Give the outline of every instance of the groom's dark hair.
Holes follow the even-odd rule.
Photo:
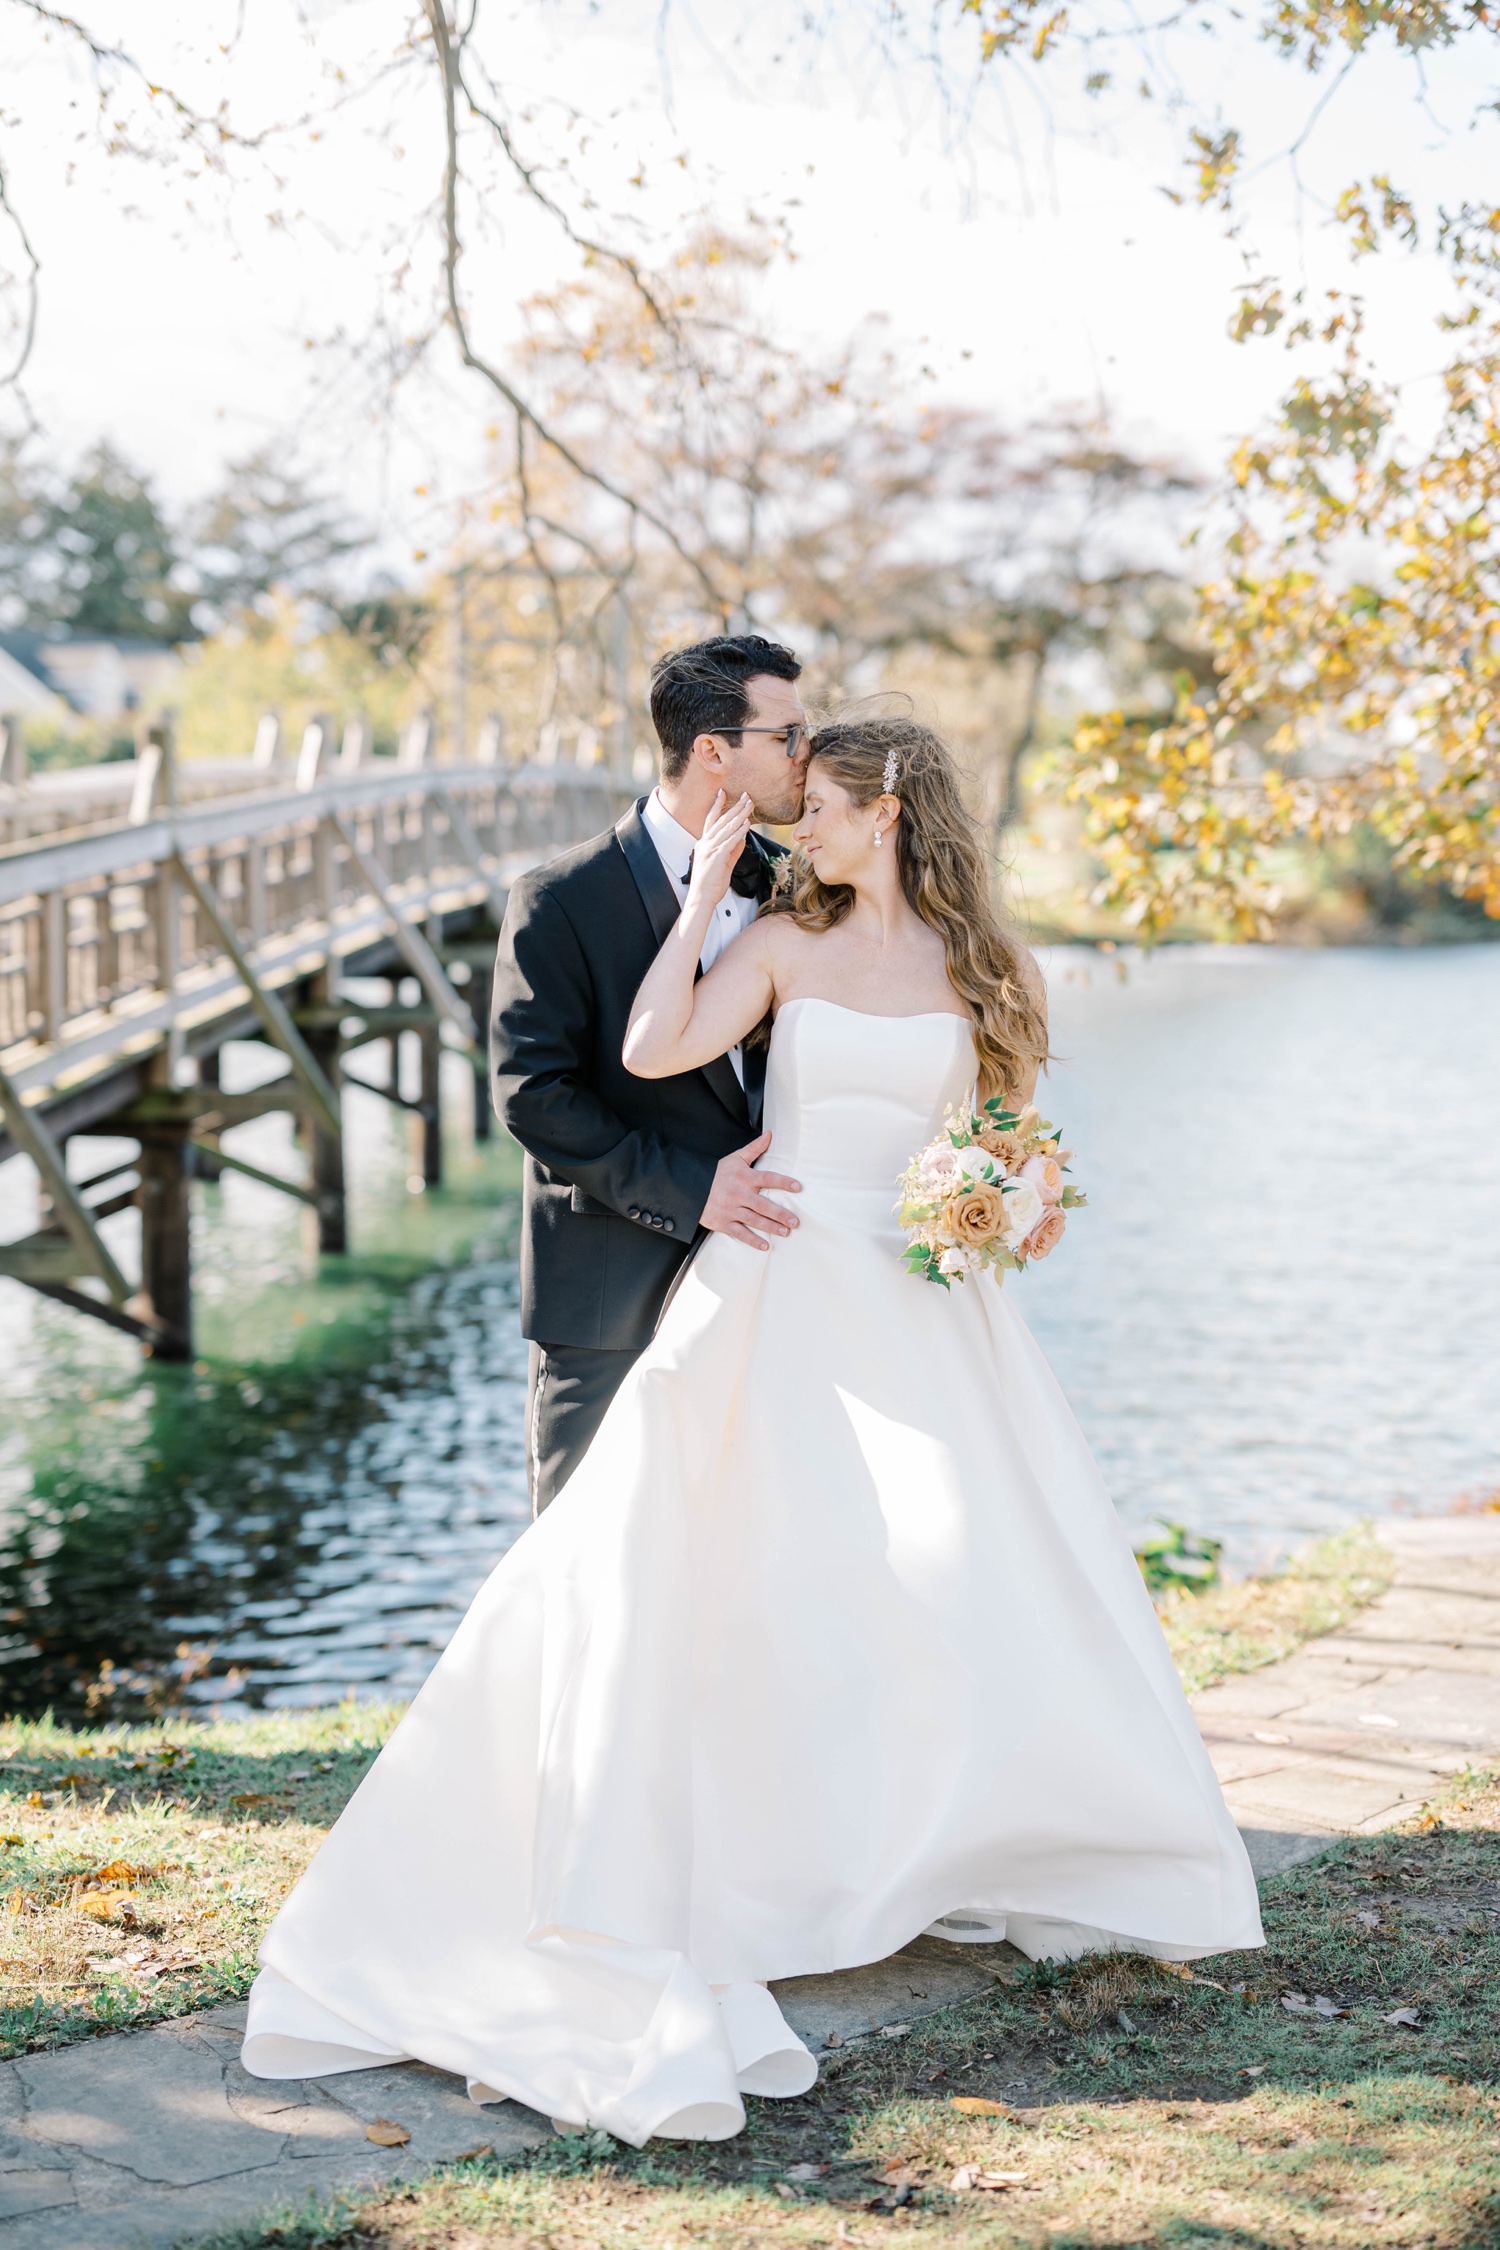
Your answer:
[[[749,718],[748,680],[762,674],[794,682],[801,674],[801,662],[790,649],[757,635],[721,636],[662,656],[652,669],[650,697],[651,718],[661,744],[663,779],[673,780],[687,768],[695,738],[707,732],[735,736]]]

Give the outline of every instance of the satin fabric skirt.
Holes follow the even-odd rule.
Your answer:
[[[957,1940],[1009,1937],[1029,1955],[1061,1958],[1111,1945],[1181,1960],[1261,1943],[1255,1886],[1130,1550],[1080,1431],[1013,1301],[989,1280],[934,1290],[902,1270],[889,1190],[807,1181],[796,1234],[766,1255],[713,1236],[688,1270],[655,1341],[630,1372],[581,1468],[504,1559],[269,1934],[251,2006],[244,2061],[258,2076],[303,2075],[414,2056],[466,2077],[478,2099],[506,2096],[641,2145],[651,2134],[719,2138],[740,2128],[744,2092],[799,2093],[816,2071],[764,1984],[877,1961],[927,1929]]]

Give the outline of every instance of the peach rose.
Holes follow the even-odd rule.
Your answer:
[[[1006,1199],[998,1185],[978,1184],[953,1203],[945,1215],[948,1228],[959,1245],[978,1247],[1001,1236],[1007,1225]]]
[[[1065,1231],[1066,1223],[1065,1215],[1061,1207],[1049,1206],[1022,1246],[1023,1254],[1029,1259],[1045,1258],[1053,1250]]]
[[[1022,1145],[1013,1133],[1004,1132],[992,1127],[985,1127],[977,1136],[979,1144],[1008,1172],[1013,1173],[1019,1169],[1022,1153]]]
[[[1052,1205],[1059,1203],[1065,1183],[1060,1165],[1051,1155],[1038,1154],[1030,1158],[1021,1168],[1019,1176],[1034,1183],[1045,1203]]]

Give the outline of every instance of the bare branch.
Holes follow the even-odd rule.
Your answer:
[[[457,203],[460,176],[456,99],[459,83],[450,30],[441,0],[423,0],[424,13],[432,36],[442,84],[446,152],[442,203],[444,284],[448,312],[463,363],[486,380],[518,417],[580,477],[657,531],[693,573],[713,608],[727,620],[730,606],[701,563],[682,542],[669,521],[582,460],[522,396],[497,366],[479,353],[473,343],[458,286],[458,267],[462,252]]]
[[[25,312],[20,343],[13,365],[0,373],[0,387],[13,388],[18,385],[34,346],[38,318],[40,262],[21,217],[10,200],[8,181],[2,164],[0,164],[0,211],[13,227],[26,262],[26,270],[21,285],[25,294]]]

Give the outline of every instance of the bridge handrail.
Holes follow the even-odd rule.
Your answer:
[[[143,823],[0,848],[0,907],[76,883],[168,860],[178,851],[262,837],[278,829],[305,826],[331,813],[414,798],[477,790],[530,793],[545,788],[623,794],[634,785],[603,769],[539,765],[508,767],[475,764],[365,771],[318,781],[310,788],[247,793],[156,816]]]

